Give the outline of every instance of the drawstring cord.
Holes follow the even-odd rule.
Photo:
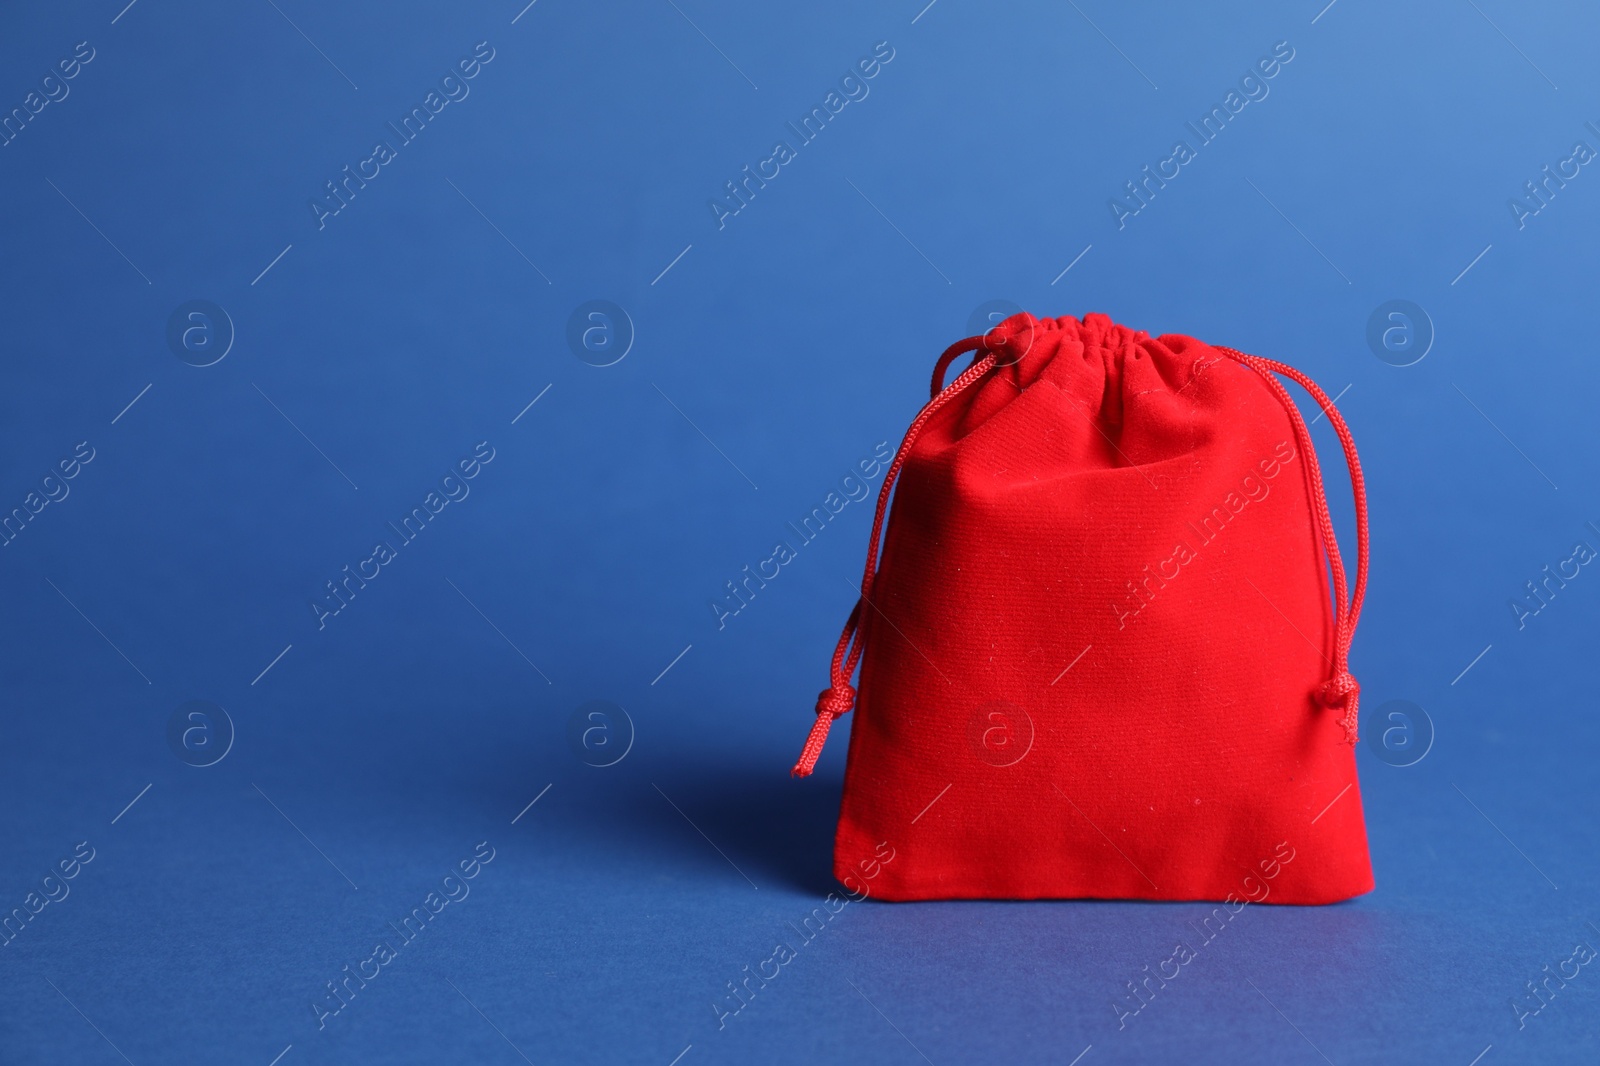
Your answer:
[[[1345,708],[1340,722],[1351,745],[1357,742],[1360,686],[1349,670],[1349,651],[1366,590],[1369,554],[1366,494],[1353,435],[1332,401],[1310,377],[1285,364],[1223,347],[1216,349],[1258,373],[1283,406],[1290,419],[1312,483],[1311,501],[1333,577],[1335,600],[1335,652],[1332,677],[1316,691],[1324,706]],[[864,651],[861,631],[864,606],[868,606],[877,569],[891,492],[914,442],[934,414],[994,368],[1010,337],[996,329],[984,335],[966,338],[949,347],[939,358],[932,376],[929,402],[911,423],[882,483],[876,507],[859,596],[846,622],[832,656],[829,687],[818,695],[815,720],[791,775],[798,778],[812,774],[834,720],[853,710],[857,692],[850,682]],[[1316,455],[1307,426],[1284,386],[1273,374],[1286,376],[1301,385],[1319,404],[1338,434],[1350,472],[1357,528],[1357,571],[1353,590],[1349,591]],[[970,366],[946,387],[942,381],[951,363],[965,352],[979,353]]]
[[[1366,591],[1369,560],[1368,518],[1365,485],[1353,435],[1331,399],[1314,381],[1300,371],[1285,364],[1220,346],[1220,351],[1256,372],[1274,393],[1291,420],[1301,453],[1305,456],[1312,486],[1311,501],[1333,578],[1335,607],[1335,644],[1332,677],[1316,692],[1320,702],[1329,707],[1344,707],[1340,722],[1351,745],[1358,741],[1360,686],[1349,670],[1349,652]],[[1333,526],[1317,457],[1305,421],[1283,385],[1273,374],[1291,378],[1316,400],[1338,435],[1350,474],[1357,535],[1357,562],[1354,586],[1347,599],[1346,575]]]
[[[893,486],[918,435],[932,416],[996,365],[996,355],[988,346],[1004,343],[993,330],[988,335],[965,338],[948,348],[937,362],[929,402],[910,425],[885,476],[878,498],[861,585],[861,595],[848,617],[832,657],[829,688],[820,693],[816,705],[816,718],[792,774],[797,779],[811,774],[823,748],[833,721],[854,709],[856,691],[849,682],[863,653],[861,630],[863,610],[869,603],[880,551],[880,542]],[[943,375],[954,358],[968,351],[979,351],[979,357],[947,387],[943,387]]]

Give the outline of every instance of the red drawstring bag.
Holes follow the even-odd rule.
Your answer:
[[[859,704],[849,747],[834,872],[848,886],[873,868],[872,895],[893,900],[948,898],[1123,898],[1328,904],[1373,888],[1354,757],[1359,691],[1347,659],[1367,580],[1367,520],[1362,473],[1346,423],[1321,388],[1292,367],[1176,334],[1153,338],[1103,317],[1036,319],[1024,312],[945,351],[934,370],[931,400],[911,424],[881,487],[859,599],[843,631],[795,777],[812,772],[832,722]],[[1355,498],[1358,560],[1353,590],[1348,588],[1308,428],[1276,373],[1300,383],[1320,405],[1343,444]],[[948,364],[970,350],[974,363],[945,387]],[[889,494],[900,483],[879,561]],[[861,662],[860,695],[848,681]]]

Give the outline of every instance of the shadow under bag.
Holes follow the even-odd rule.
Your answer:
[[[933,373],[932,399],[912,423],[882,485],[860,593],[832,659],[831,677],[794,776],[811,774],[833,720],[856,708],[835,847],[835,875],[849,886],[871,875],[871,895],[892,900],[959,898],[1108,898],[1328,904],[1373,888],[1355,760],[1359,689],[1347,660],[1366,585],[1368,542],[1364,483],[1349,428],[1323,391],[1295,368],[1179,335],[1149,336],[1096,316],[1040,320],[1024,313],[946,350]],[[1348,587],[1307,425],[1276,374],[1296,380],[1317,401],[1342,442],[1354,491],[1358,559],[1353,587]],[[973,364],[946,387],[949,363],[970,350]],[[849,683],[859,662],[860,693]]]

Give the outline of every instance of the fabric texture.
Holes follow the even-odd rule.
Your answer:
[[[1022,314],[945,352],[935,373],[932,400],[913,424],[884,484],[863,584],[796,775],[809,774],[833,720],[856,707],[835,849],[835,875],[849,887],[886,843],[898,856],[871,883],[875,898],[1103,898],[1330,903],[1373,888],[1353,749],[1358,689],[1347,658],[1366,579],[1366,512],[1359,466],[1344,422],[1316,386],[1293,369],[1177,334],[1153,338],[1096,315],[1045,320]],[[1345,443],[1358,508],[1360,561],[1348,590],[1307,429],[1274,371],[1311,388]],[[946,387],[941,379],[953,358],[975,349],[974,364]],[[899,478],[879,559],[879,535],[895,477]],[[859,694],[848,682],[860,660]]]

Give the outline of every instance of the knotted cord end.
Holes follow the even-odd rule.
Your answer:
[[[1317,697],[1322,704],[1329,707],[1344,707],[1344,713],[1339,720],[1345,731],[1347,742],[1353,745],[1358,741],[1359,703],[1360,684],[1347,670],[1338,673],[1318,689]]]
[[[851,711],[855,705],[856,691],[848,682],[837,682],[819,694],[816,705],[816,718],[812,726],[799,759],[791,772],[793,777],[802,778],[811,774],[823,748],[832,723],[836,719]]]

